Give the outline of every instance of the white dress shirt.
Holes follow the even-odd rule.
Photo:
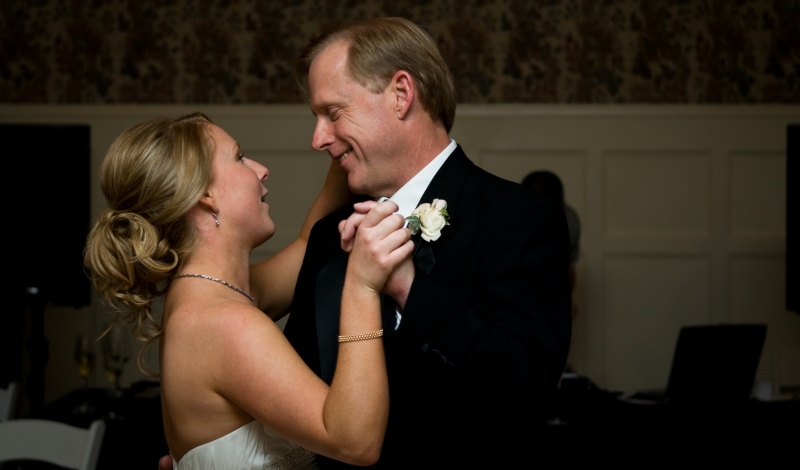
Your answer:
[[[450,144],[436,157],[393,195],[389,198],[397,204],[399,208],[397,212],[404,217],[408,217],[421,202],[433,202],[431,201],[419,201],[432,180],[441,167],[457,146],[456,142],[450,138]],[[397,321],[394,329],[399,327],[402,314],[397,307],[396,312]],[[386,199],[384,197],[378,200],[381,201]]]
[[[450,144],[436,157],[393,195],[389,198],[399,206],[398,213],[407,218],[419,204],[422,196],[433,178],[447,159],[455,149],[457,145],[455,141],[450,138]]]

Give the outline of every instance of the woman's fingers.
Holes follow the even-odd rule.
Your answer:
[[[392,214],[398,210],[397,204],[391,201],[386,201],[380,204],[374,201],[365,201],[363,202],[354,204],[354,212],[346,219],[340,222],[338,227],[340,232],[340,243],[343,250],[349,253],[352,249],[356,233],[359,227],[366,222],[366,227],[372,227],[378,224],[388,216]]]
[[[353,275],[360,279],[363,284],[376,291],[381,290],[386,280],[394,269],[406,259],[410,257],[413,250],[413,242],[410,242],[410,232],[404,228],[405,220],[401,215],[394,213],[396,205],[392,202],[392,206],[381,205],[373,207],[367,215],[361,222],[354,238],[347,268],[354,270]]]

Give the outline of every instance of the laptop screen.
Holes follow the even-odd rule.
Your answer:
[[[766,335],[766,324],[724,324],[720,325],[687,326],[681,329],[675,350],[665,398],[672,402],[720,402],[745,401],[750,398],[754,381]]]

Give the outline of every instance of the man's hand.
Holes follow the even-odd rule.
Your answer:
[[[401,310],[404,309],[411,286],[415,276],[415,267],[412,258],[409,257],[404,261],[391,273],[384,286],[383,291],[393,299]]]

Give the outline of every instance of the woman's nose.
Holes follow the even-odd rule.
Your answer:
[[[251,168],[256,174],[262,182],[267,179],[269,175],[269,171],[267,167],[258,162],[254,160],[246,159],[248,164]]]

